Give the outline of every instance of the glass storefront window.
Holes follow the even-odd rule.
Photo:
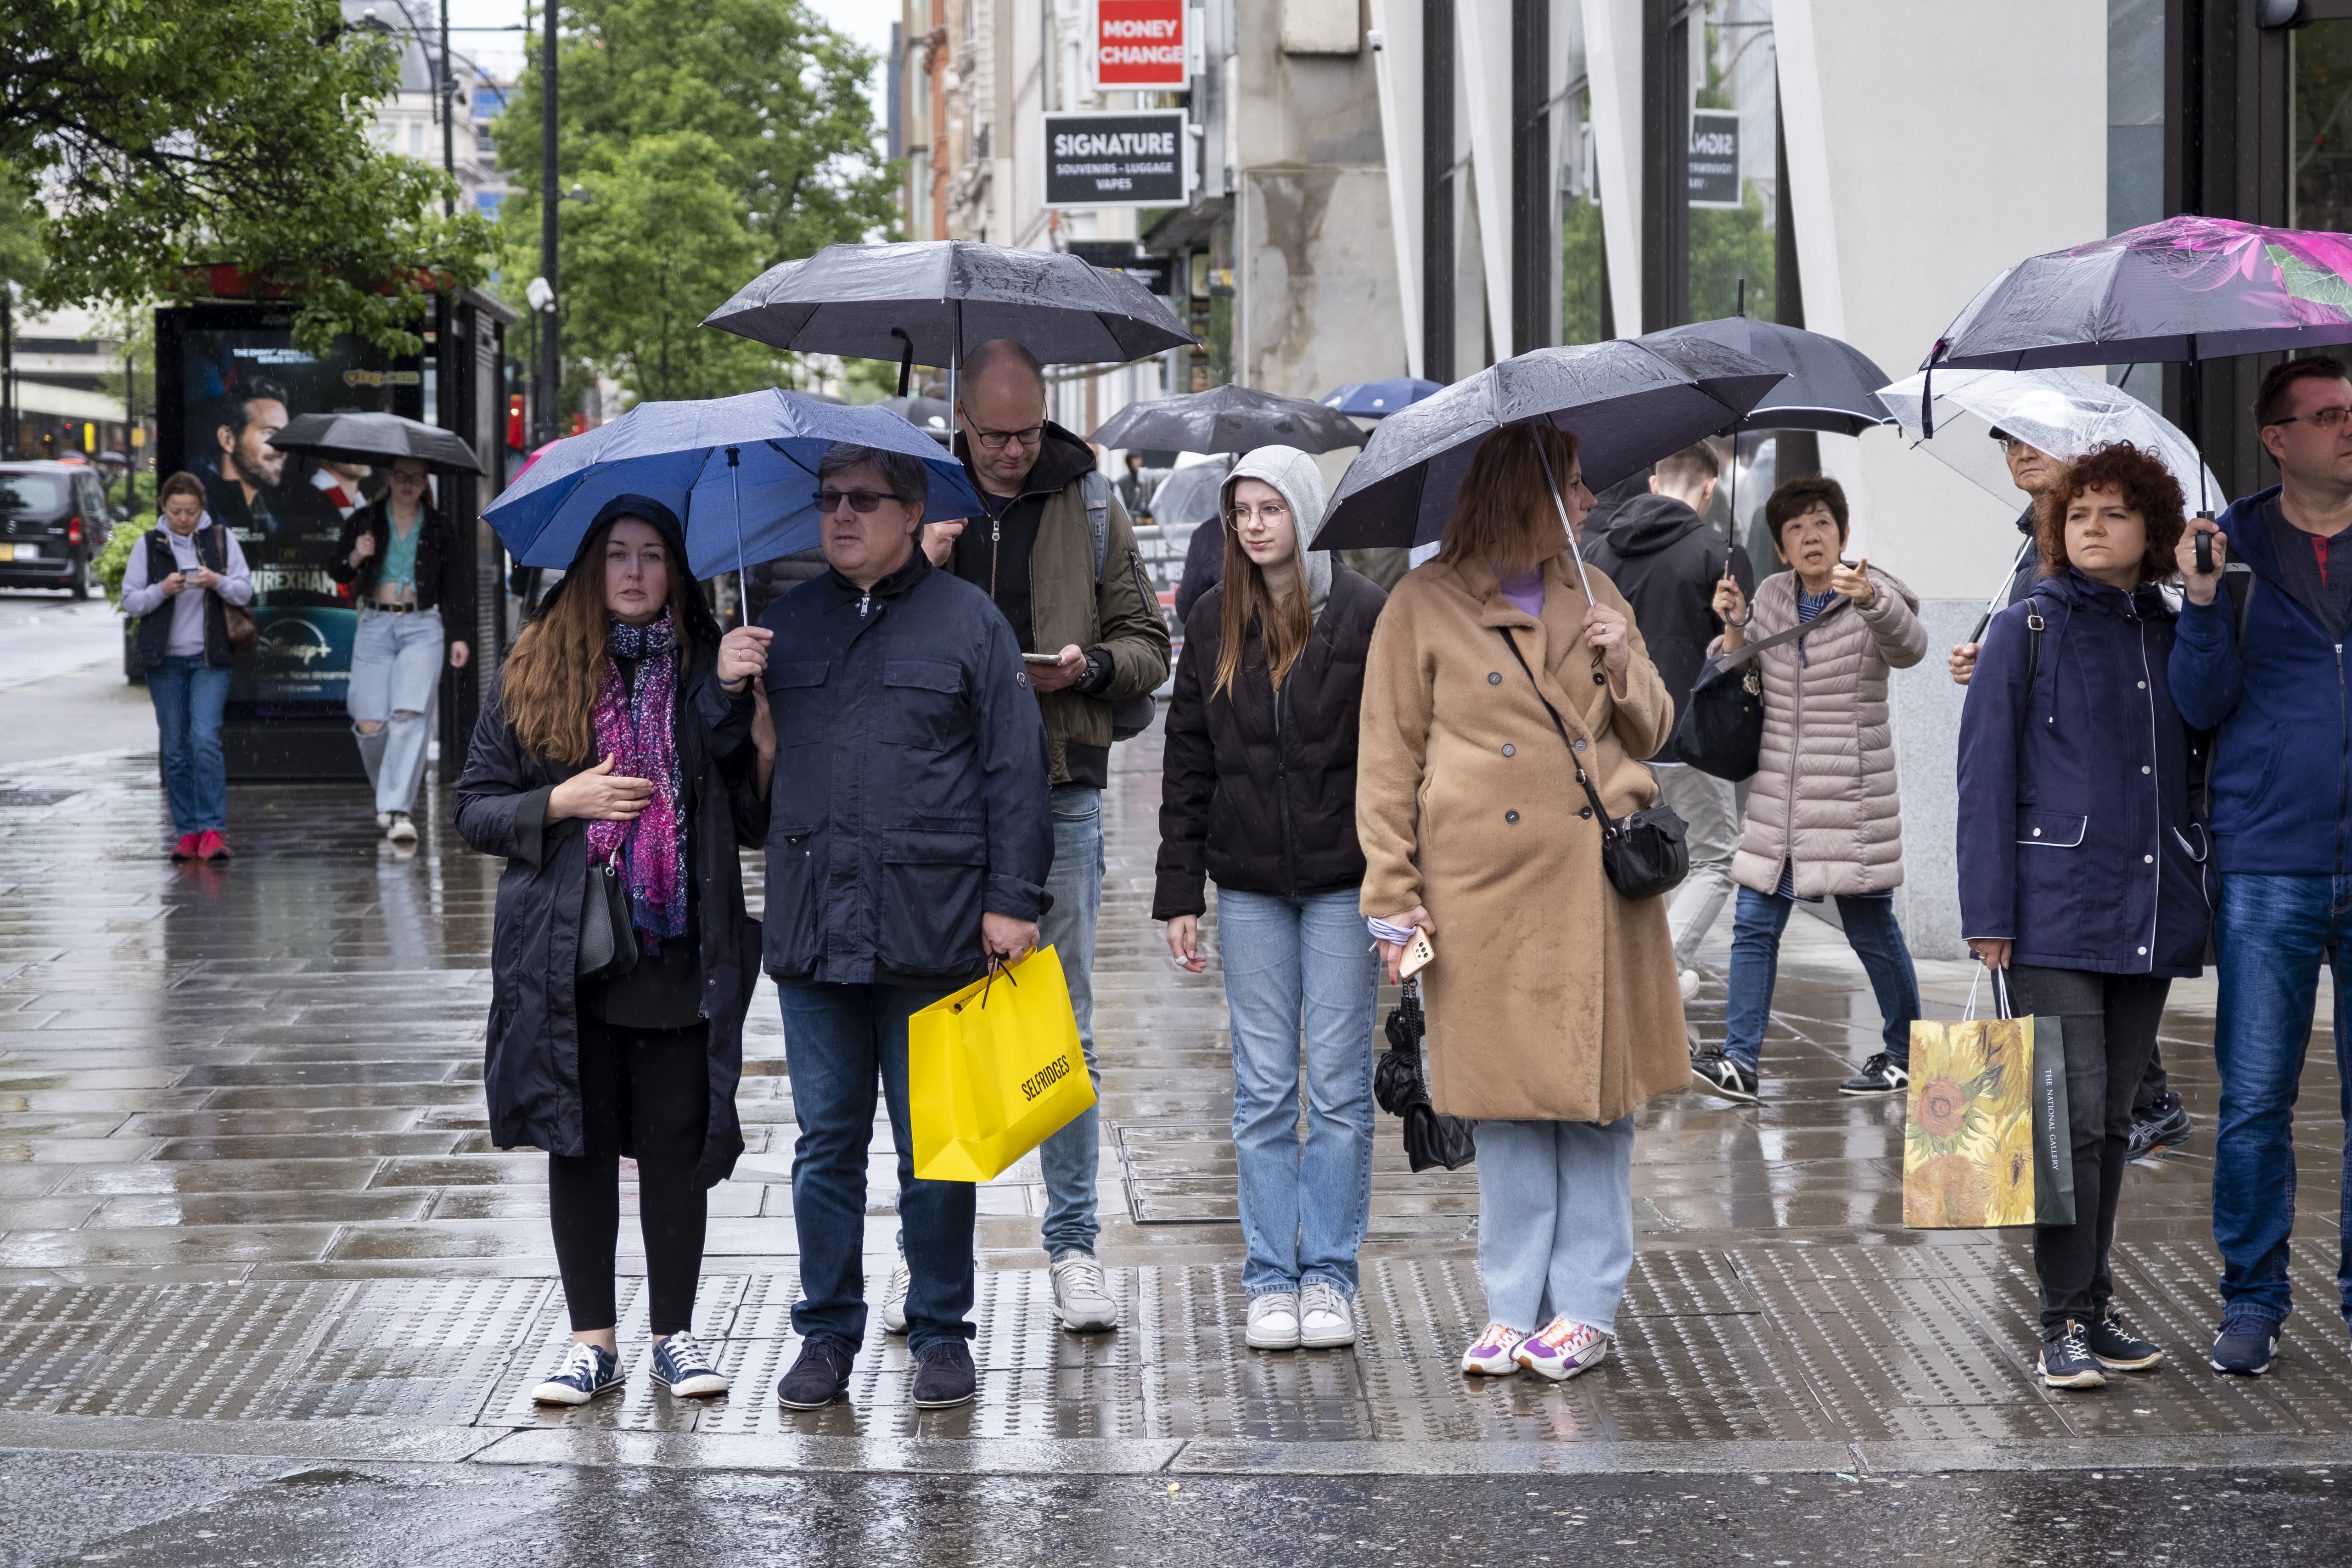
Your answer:
[[[2293,53],[2292,227],[2330,232],[2352,232],[2352,21],[2322,21],[2299,29],[2291,34]]]
[[[1742,303],[1748,316],[1772,319],[1776,314],[1775,275],[1777,57],[1769,0],[1708,0],[1694,16],[1692,44],[1693,105],[1689,167],[1688,318],[1698,321],[1731,315]]]

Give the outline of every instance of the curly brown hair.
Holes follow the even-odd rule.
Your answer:
[[[2149,452],[2127,443],[2116,442],[2099,446],[2068,467],[2059,480],[2043,493],[2037,504],[2035,536],[2041,558],[2040,575],[2049,578],[2064,571],[2071,563],[2065,546],[2065,518],[2076,499],[2092,490],[2114,490],[2144,519],[2147,538],[2137,582],[2142,584],[2165,579],[2176,571],[2175,552],[2186,524],[2184,499],[2179,483],[2163,462]]]

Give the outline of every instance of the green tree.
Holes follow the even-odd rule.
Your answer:
[[[708,396],[792,382],[789,357],[696,323],[763,268],[830,245],[894,230],[898,169],[880,156],[871,107],[863,90],[876,58],[822,23],[798,0],[588,0],[562,5],[557,189],[587,196],[561,209],[564,345],[646,397]],[[541,78],[535,55],[496,128],[502,160],[517,190],[500,208],[500,287],[515,300],[540,268]]]
[[[37,309],[102,300],[127,301],[204,292],[203,266],[233,263],[294,309],[297,342],[315,353],[346,331],[398,353],[421,346],[414,328],[433,282],[478,283],[489,232],[475,214],[444,217],[439,207],[452,186],[444,173],[378,147],[370,137],[375,106],[396,89],[400,46],[386,34],[346,27],[337,0],[0,0],[0,167],[40,190],[46,210],[37,225],[44,264],[28,294]]]

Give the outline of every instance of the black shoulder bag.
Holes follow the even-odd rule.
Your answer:
[[[577,980],[599,980],[615,977],[634,968],[640,955],[634,933],[632,907],[614,864],[600,866],[591,863],[586,868],[575,969]]]
[[[1707,659],[1681,710],[1672,738],[1672,758],[1709,774],[1737,783],[1753,776],[1759,771],[1765,718],[1760,668],[1753,661],[1762,651],[1810,633],[1848,603],[1842,597],[1810,621]]]
[[[1656,805],[1612,820],[1583,766],[1560,714],[1543,695],[1509,627],[1499,628],[1567,746],[1578,782],[1586,794],[1602,833],[1602,858],[1605,875],[1621,896],[1631,901],[1659,896],[1677,886],[1687,873],[1686,823],[1668,806]]]

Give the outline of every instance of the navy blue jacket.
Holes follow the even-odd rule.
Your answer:
[[[983,973],[982,912],[1034,921],[1045,910],[1053,848],[1045,729],[1010,626],[984,591],[933,568],[920,551],[866,595],[831,568],[772,602],[761,622],[773,632],[764,676],[777,736],[767,854],[764,966],[779,984],[961,984]],[[748,744],[753,701],[726,695],[714,674],[699,694],[722,749]]]
[[[2232,559],[2249,564],[2254,574],[2241,647],[2231,596],[2223,591],[2208,605],[2186,605],[2169,665],[2173,689],[2182,714],[2194,728],[2220,730],[2214,745],[2211,817],[2222,874],[2347,875],[2347,813],[2352,813],[2352,703],[2347,703],[2345,651],[2311,614],[2274,584],[2284,581],[2261,514],[2281,493],[2276,486],[2231,504],[2218,521]]]
[[[2200,759],[2169,691],[2167,669],[2176,637],[2172,614],[2154,585],[2130,595],[2068,569],[1992,618],[1963,705],[1958,752],[1958,863],[1964,936],[2012,940],[2015,964],[2180,978],[2200,973],[2213,891],[2206,832],[2191,813],[2191,771]],[[2027,693],[2028,616],[2038,612],[2045,622],[2032,692]]]

